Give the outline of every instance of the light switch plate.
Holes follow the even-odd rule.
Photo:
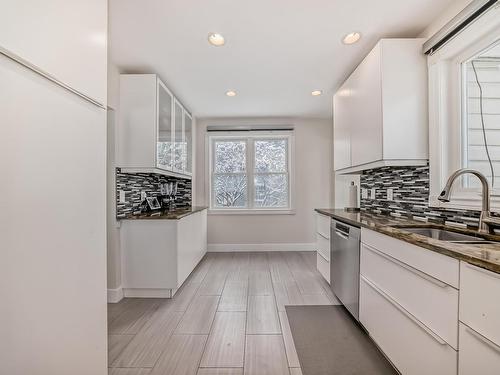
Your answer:
[[[387,191],[387,200],[389,201],[393,201],[393,190],[392,188],[388,188]]]
[[[362,199],[368,199],[368,189],[364,188],[363,189],[362,187],[361,192]]]
[[[370,199],[374,200],[375,198],[376,200],[376,189],[374,188],[371,189]]]
[[[126,203],[126,198],[125,191],[121,190],[119,192],[119,202],[122,203]]]

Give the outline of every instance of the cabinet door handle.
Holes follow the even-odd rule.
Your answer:
[[[469,327],[464,325],[467,331],[479,341],[485,344],[497,352],[500,353],[500,346],[497,345],[493,342],[474,330]]]
[[[404,263],[388,255],[383,253],[376,249],[368,245],[363,243],[363,246],[369,250],[394,263],[402,267],[423,279],[424,279],[442,288],[448,287],[449,285],[439,280],[434,277],[427,274]]]
[[[447,345],[446,341],[445,341],[431,330],[405,309],[398,303],[393,298],[383,291],[371,281],[366,278],[361,274],[361,279],[365,282],[371,287],[379,294],[390,303],[397,309],[407,317],[417,326],[431,337],[437,342],[441,345]]]
[[[466,262],[464,262],[466,266],[467,267],[475,271],[477,271],[485,274],[491,277],[495,278],[500,279],[500,274],[495,273],[491,271],[481,268],[477,266],[472,265]]]

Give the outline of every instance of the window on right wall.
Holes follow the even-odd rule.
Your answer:
[[[487,177],[493,189],[500,187],[500,44],[498,42],[466,61],[462,63],[462,92],[463,96],[462,105],[462,126],[463,158],[462,163],[464,167],[471,168],[479,171]],[[464,188],[477,189],[481,186],[479,180],[467,174],[463,181]]]
[[[449,176],[458,169],[469,168],[482,172],[488,179],[492,188],[492,207],[500,210],[500,7],[493,7],[428,56],[429,86],[429,124],[430,206],[452,209],[464,209],[481,210],[481,188],[479,180],[474,176],[467,174],[461,177],[461,183],[454,184],[451,201],[445,204],[437,199]]]

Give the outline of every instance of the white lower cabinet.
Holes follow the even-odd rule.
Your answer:
[[[317,269],[319,272],[325,279],[329,284],[330,282],[330,262],[326,259],[323,256],[319,251],[316,255],[317,259]]]
[[[177,220],[152,219],[148,220],[123,220],[120,231],[122,254],[122,284],[124,297],[171,298],[207,252],[207,210],[203,210]]]
[[[360,321],[380,348],[402,374],[414,375],[457,375],[457,352],[443,340],[404,309],[376,286],[361,275],[360,286]]]
[[[459,336],[460,340],[459,363],[459,375],[469,375],[473,374],[488,375],[498,375],[500,372],[500,346],[494,343],[466,325],[460,322],[460,329]]]
[[[317,269],[319,272],[328,283],[330,283],[330,232],[331,218],[328,216],[322,214],[316,213],[316,231],[317,261]]]
[[[459,301],[458,290],[436,278],[397,260],[366,244],[362,244],[361,249],[360,267],[362,275],[375,284],[407,311],[411,312],[415,317],[455,349],[458,349],[458,305]]]

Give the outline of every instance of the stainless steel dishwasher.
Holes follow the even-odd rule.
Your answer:
[[[331,287],[334,293],[355,319],[359,321],[359,289],[360,257],[360,228],[343,223],[336,220],[332,220],[331,227],[331,246],[330,269]]]

